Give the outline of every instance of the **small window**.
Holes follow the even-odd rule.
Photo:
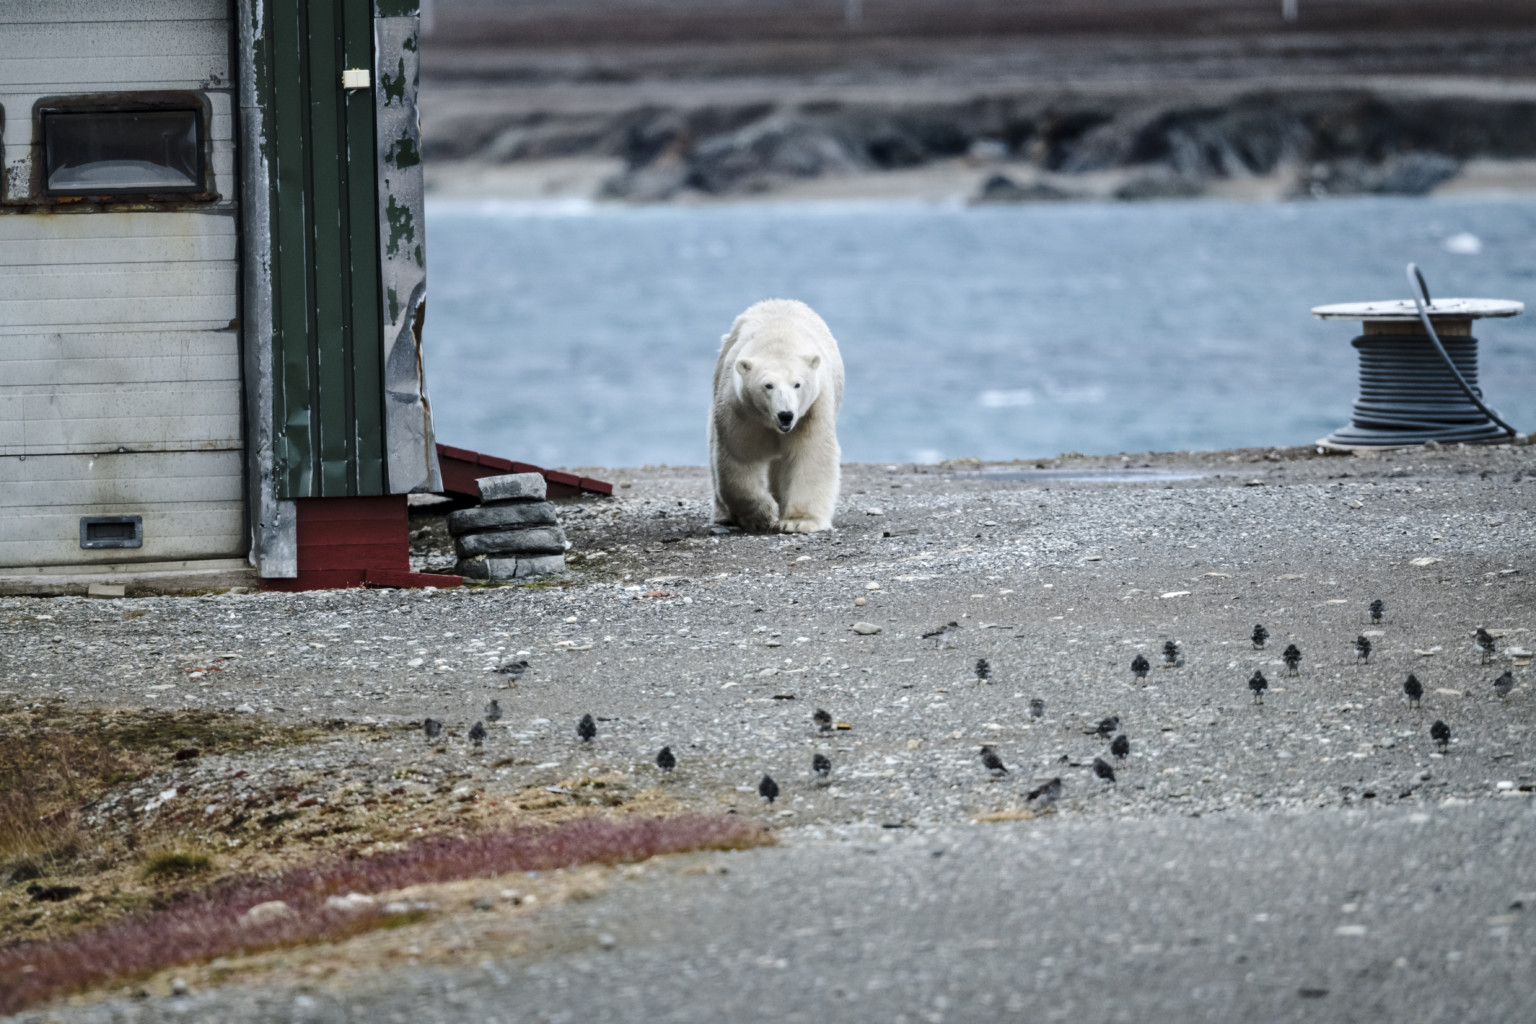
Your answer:
[[[56,195],[92,195],[134,193],[203,193],[202,120],[199,110],[139,110],[135,111],[45,112],[42,117],[46,192]]]

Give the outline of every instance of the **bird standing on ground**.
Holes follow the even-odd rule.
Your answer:
[[[483,721],[477,720],[468,732],[468,737],[472,743],[477,748],[482,747],[487,734]]]
[[[1417,679],[1415,675],[1410,673],[1403,685],[1403,690],[1412,706],[1419,707],[1423,691],[1422,683]]]
[[[657,766],[664,772],[670,772],[675,768],[677,763],[676,758],[669,746],[664,746],[657,755],[656,760]]]
[[[1451,736],[1451,729],[1444,721],[1438,719],[1431,725],[1430,735],[1443,752],[1447,751]]]
[[[994,774],[998,773],[1007,774],[1008,770],[991,745],[983,745],[979,752],[983,766]]]
[[[814,772],[819,776],[823,778],[828,777],[832,768],[832,764],[829,758],[823,754],[818,753],[813,756],[812,767]]]
[[[1369,659],[1372,649],[1372,644],[1370,639],[1363,635],[1359,635],[1354,643],[1357,662],[1369,663]]]
[[[1256,671],[1250,678],[1248,682],[1248,687],[1252,692],[1255,704],[1263,704],[1263,695],[1269,684],[1261,671]]]
[[[983,682],[989,681],[992,673],[988,659],[984,658],[979,658],[975,665],[974,671],[977,679]]]
[[[1262,624],[1256,624],[1251,635],[1252,644],[1255,649],[1263,649],[1268,638],[1269,634]]]
[[[813,714],[813,723],[823,732],[830,732],[833,728],[833,719],[830,713],[823,709],[817,708]]]
[[[1029,801],[1040,800],[1043,805],[1051,804],[1057,801],[1062,794],[1063,786],[1061,777],[1055,777],[1030,790],[1025,798]]]
[[[1110,747],[1110,752],[1118,759],[1122,760],[1128,756],[1131,746],[1127,736],[1122,734],[1115,738]]]
[[[1116,778],[1113,767],[1107,762],[1100,757],[1095,757],[1093,764],[1093,770],[1096,776],[1101,779],[1108,782],[1115,782]]]
[[[957,621],[951,621],[939,628],[923,634],[923,639],[936,639],[936,647],[949,647],[954,646],[955,637],[961,627]]]
[[[1180,658],[1180,652],[1178,644],[1172,640],[1167,640],[1163,646],[1164,667],[1173,667],[1179,664]]]
[[[1120,721],[1118,716],[1110,716],[1101,720],[1089,734],[1107,738],[1115,732],[1119,727]]]
[[[1302,659],[1302,655],[1298,647],[1293,643],[1288,645],[1282,655],[1282,659],[1288,669],[1288,674],[1294,676],[1299,675],[1299,664]]]
[[[484,712],[486,720],[494,723],[502,718],[503,713],[498,700],[492,699],[485,707]]]
[[[758,788],[759,795],[771,805],[775,801],[779,794],[779,787],[775,781],[769,775],[765,774],[760,781]]]
[[[529,662],[526,660],[518,660],[505,663],[496,669],[497,672],[508,676],[515,680],[521,677],[529,669]]]
[[[1384,602],[1379,599],[1374,599],[1369,606],[1370,618],[1373,623],[1378,623],[1382,620],[1384,613]]]
[[[1030,700],[1028,707],[1031,718],[1040,718],[1044,715],[1046,706],[1044,700],[1039,698],[1035,698]]]
[[[577,731],[578,735],[583,742],[590,742],[596,735],[597,731],[594,719],[590,714],[584,714],[578,724]]]
[[[442,725],[441,721],[429,717],[423,720],[423,730],[425,735],[428,740],[436,739],[441,733],[442,729]]]
[[[1134,676],[1138,680],[1144,680],[1146,677],[1150,668],[1150,663],[1143,655],[1138,653],[1131,663],[1131,670]]]
[[[1496,652],[1496,645],[1494,637],[1485,630],[1481,625],[1477,630],[1475,636],[1475,642],[1481,654],[1481,664],[1487,664],[1492,660]]]
[[[1514,687],[1515,683],[1514,677],[1510,671],[1506,671],[1493,682],[1494,689],[1496,694],[1501,698],[1505,698],[1511,691]]]

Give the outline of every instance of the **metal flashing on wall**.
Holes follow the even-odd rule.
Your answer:
[[[379,174],[378,203],[382,303],[386,460],[391,493],[440,490],[441,484],[430,406],[425,384],[421,344],[425,309],[424,193],[417,98],[419,70],[419,16],[379,17],[374,22],[377,71],[374,95]]]

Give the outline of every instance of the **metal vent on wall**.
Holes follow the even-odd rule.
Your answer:
[[[84,549],[101,548],[142,548],[143,538],[142,516],[129,516],[109,516],[81,517],[80,522],[80,547]]]

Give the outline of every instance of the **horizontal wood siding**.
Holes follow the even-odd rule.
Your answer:
[[[0,0],[0,104],[4,186],[0,193],[0,567],[143,562],[239,556],[245,552],[239,324],[239,239],[231,85],[229,4],[222,0]],[[192,92],[205,104],[212,203],[116,212],[77,212],[62,206],[39,212],[29,192],[39,148],[33,134],[33,112],[40,99],[138,91]],[[80,549],[79,518],[98,515],[142,515],[145,541],[139,549]]]

